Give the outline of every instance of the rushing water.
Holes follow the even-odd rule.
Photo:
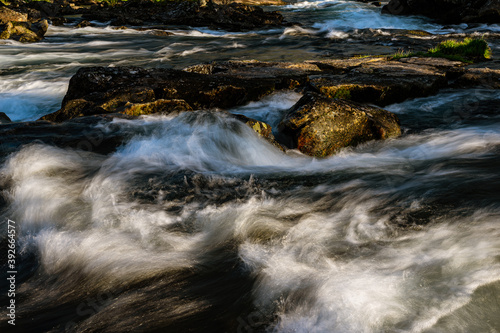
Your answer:
[[[18,227],[17,327],[19,332],[73,331],[99,332],[500,332],[500,91],[473,89],[450,91],[386,107],[400,117],[405,134],[398,139],[368,143],[319,161],[294,152],[285,154],[255,135],[251,129],[220,112],[200,111],[172,116],[151,116],[133,120],[117,119],[88,128],[91,133],[127,132],[136,134],[114,153],[107,156],[87,151],[63,149],[37,142],[16,148],[10,156],[3,156],[0,177],[2,220],[13,219]],[[378,37],[391,34],[392,29],[422,29],[441,34],[481,31],[496,36],[497,26],[443,27],[421,18],[381,16],[378,8],[347,1],[299,2],[281,9],[289,20],[301,21],[304,26],[245,33],[232,33],[185,27],[170,27],[175,36],[159,37],[149,31],[115,30],[105,26],[75,30],[68,27],[52,27],[43,43],[27,45],[9,41],[0,46],[0,110],[15,120],[33,120],[58,109],[71,75],[83,65],[132,65],[179,68],[209,60],[246,59],[298,61],[345,54],[345,45],[398,49],[397,37],[387,46]],[[232,111],[276,125],[281,115],[301,97],[299,93],[278,93]],[[12,329],[1,319],[2,332]],[[7,299],[2,279],[2,304]],[[1,249],[6,253],[7,243],[3,237]]]

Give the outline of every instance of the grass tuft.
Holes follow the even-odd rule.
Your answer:
[[[427,53],[421,52],[416,53],[400,51],[390,57],[391,60],[396,60],[398,59],[416,56],[423,57],[431,57],[444,58],[455,61],[459,61],[467,63],[471,63],[479,61],[483,61],[491,58],[491,49],[486,41],[482,38],[466,38],[462,41],[452,40],[447,40],[440,43],[434,48],[429,49]]]

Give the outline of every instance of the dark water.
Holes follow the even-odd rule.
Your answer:
[[[405,135],[397,139],[368,143],[319,161],[291,151],[286,155],[255,135],[250,128],[221,113],[208,111],[126,120],[120,119],[65,125],[54,130],[64,132],[69,125],[75,133],[67,139],[46,140],[46,130],[15,131],[10,127],[0,127],[0,135],[13,134],[0,145],[2,164],[0,171],[2,240],[1,251],[7,253],[7,218],[16,221],[18,236],[16,311],[16,332],[500,332],[500,93],[491,89],[455,90],[386,107],[400,116]],[[465,27],[442,27],[421,19],[380,16],[375,8],[350,2],[332,1],[296,4],[283,11],[291,17],[303,19],[304,27],[240,34],[172,27],[175,37],[158,37],[135,31],[118,31],[107,28],[52,28],[44,44],[25,45],[9,42],[0,46],[0,109],[16,120],[32,120],[57,109],[72,74],[82,65],[135,65],[178,68],[215,59],[299,60],[325,57],[336,46],[362,42],[359,29],[374,28],[382,35],[392,28],[426,29],[436,33],[462,33]],[[301,97],[296,93],[279,93],[233,111],[276,125],[282,114]],[[100,140],[106,134],[126,137],[125,143],[115,153],[103,154],[108,143]],[[2,314],[8,301],[6,280],[1,278]],[[84,149],[59,148],[64,140]],[[0,323],[2,332],[13,331],[4,319]],[[495,33],[497,27],[475,27]]]

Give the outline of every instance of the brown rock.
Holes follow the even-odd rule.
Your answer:
[[[466,87],[477,86],[493,89],[500,89],[500,69],[480,68],[471,68],[466,71],[456,80],[455,85],[456,86],[464,88]]]
[[[0,39],[11,39],[16,40],[22,42],[37,42],[41,40],[46,32],[48,28],[48,22],[45,20],[33,24],[29,22],[16,22],[18,21],[9,22],[4,25],[0,25]]]
[[[28,15],[26,14],[20,13],[10,9],[6,7],[0,7],[0,25],[4,25],[8,23],[9,22],[24,22],[28,21]]]
[[[354,146],[367,141],[383,139],[399,136],[401,132],[397,115],[384,110],[341,99],[331,99],[315,94],[306,94],[289,112],[285,118],[278,126],[281,141],[291,148],[296,148],[306,155],[318,157],[325,157],[333,154],[343,147]]]
[[[446,72],[435,66],[430,66],[424,63],[413,63],[409,61],[391,61],[380,60],[367,62],[360,61],[358,66],[346,66],[340,62],[334,62],[318,64],[324,68],[330,65],[330,70],[339,74],[310,76],[310,83],[309,90],[320,93],[331,98],[341,98],[364,103],[371,103],[382,106],[403,101],[410,98],[427,96],[437,92],[441,88],[447,86]],[[444,67],[449,68],[454,65],[448,63],[449,67]]]
[[[160,114],[169,114],[175,112],[188,111],[192,111],[191,106],[183,100],[170,100],[160,99],[153,102],[143,103],[127,103],[124,107],[124,109],[119,111],[121,113],[132,116],[146,115],[159,113]]]

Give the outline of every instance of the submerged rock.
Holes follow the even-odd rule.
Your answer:
[[[267,123],[250,118],[243,115],[237,114],[230,114],[230,116],[244,123],[251,128],[260,136],[273,145],[283,151],[285,150],[283,146],[279,144],[272,132],[272,127]]]
[[[385,139],[401,135],[398,117],[394,114],[385,110],[342,99],[333,99],[309,92],[296,105],[292,107],[278,127],[280,133],[279,140],[290,148],[296,148],[304,154],[317,157],[326,157],[333,154],[343,147],[354,146],[367,141]]]
[[[391,0],[388,5],[383,7],[383,12],[398,15],[424,15],[446,23],[458,23],[465,22],[500,23],[500,0]]]

